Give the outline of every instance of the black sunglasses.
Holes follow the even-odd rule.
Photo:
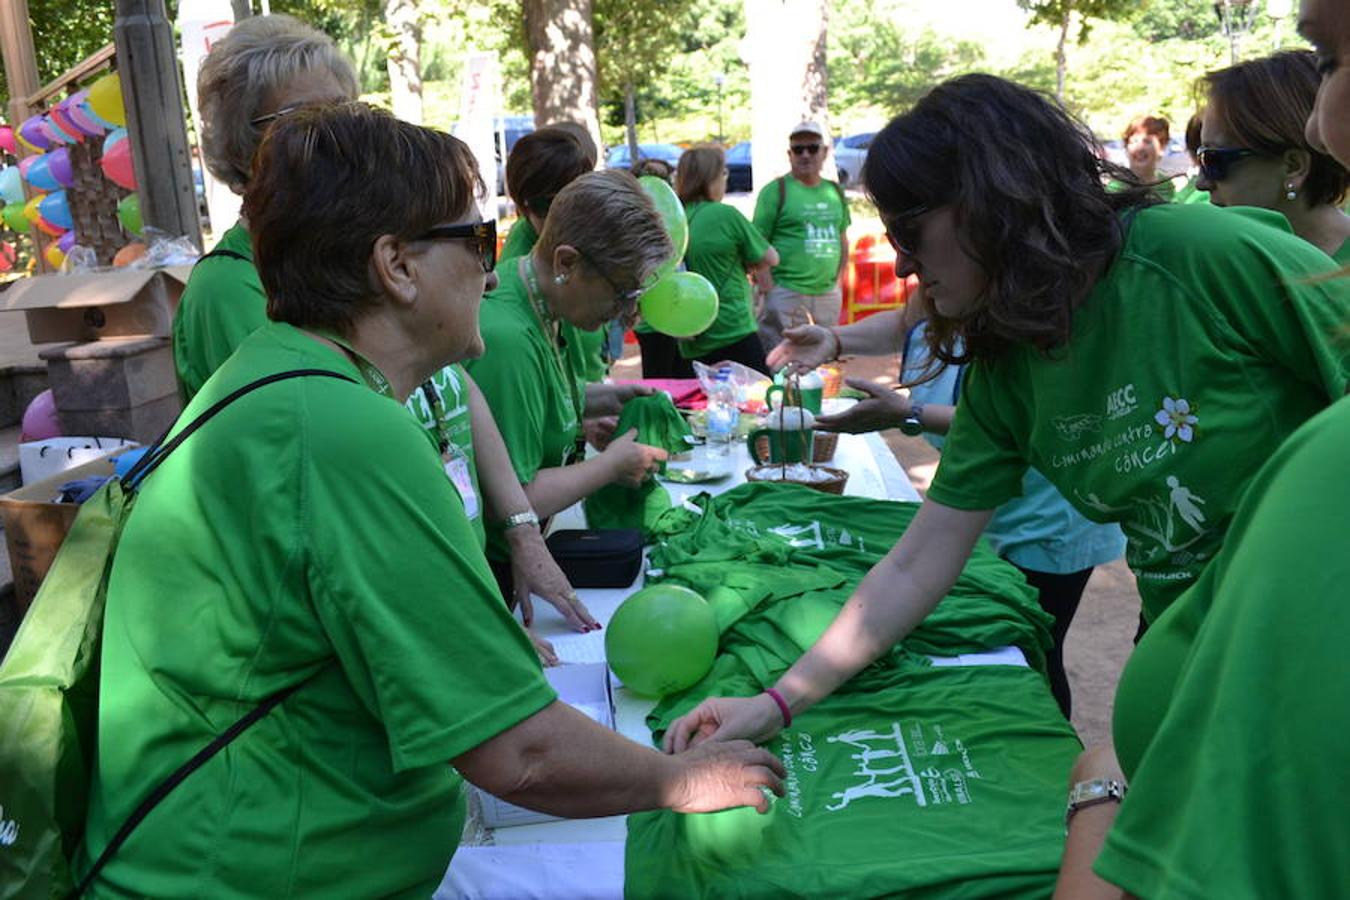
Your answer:
[[[790,145],[790,152],[795,155],[799,156],[806,155],[814,155],[820,151],[823,146],[819,143],[809,143],[811,144]]]
[[[1201,175],[1208,181],[1219,182],[1226,178],[1232,165],[1240,159],[1258,154],[1258,151],[1244,148],[1201,146],[1195,151]]]
[[[437,225],[420,236],[415,240],[467,240],[479,257],[484,273],[491,273],[495,268],[497,256],[497,233],[495,220],[487,220],[482,222],[456,225]]]
[[[609,318],[622,320],[628,326],[636,317],[638,310],[638,301],[643,292],[643,288],[620,289],[606,271],[581,249],[577,247],[577,252],[594,271],[598,273],[611,288],[615,294]]]
[[[903,211],[897,215],[884,221],[888,241],[897,252],[906,256],[914,257],[919,238],[917,218],[931,211],[931,206],[924,204],[920,204]]]

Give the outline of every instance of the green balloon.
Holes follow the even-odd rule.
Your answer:
[[[699,594],[687,588],[672,584],[659,584],[637,591],[619,607],[606,628],[605,645],[608,664],[627,688],[642,696],[661,697],[694,685],[709,671],[716,655],[719,635],[713,610]]]
[[[131,193],[121,199],[117,206],[117,214],[119,221],[124,229],[131,234],[140,236],[143,225],[138,193]]]
[[[669,272],[641,295],[639,302],[642,319],[658,331],[676,338],[695,336],[705,330],[716,320],[719,304],[716,288],[704,277],[696,272]]]
[[[31,228],[31,223],[24,214],[25,205],[23,202],[6,204],[0,212],[0,216],[8,227],[16,232],[27,233]]]
[[[666,228],[668,234],[675,249],[673,259],[678,260],[683,259],[688,245],[688,223],[683,205],[670,184],[658,177],[649,175],[639,178],[640,183],[651,199]]]
[[[760,814],[752,807],[740,807],[712,813],[675,816],[677,830],[683,833],[684,844],[692,858],[707,866],[732,869],[747,869],[763,864],[764,858],[770,851],[780,849],[782,831],[773,828],[780,799],[769,794],[770,807],[768,813]]]

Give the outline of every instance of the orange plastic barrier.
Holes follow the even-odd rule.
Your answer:
[[[910,276],[902,280],[895,273],[896,254],[883,232],[861,235],[853,244],[850,260],[845,272],[843,288],[844,297],[839,324],[851,324],[875,313],[903,307],[918,286],[917,278]]]

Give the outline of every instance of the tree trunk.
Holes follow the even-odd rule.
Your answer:
[[[421,124],[423,119],[423,87],[420,66],[420,48],[422,37],[422,24],[416,0],[385,0],[384,12],[386,24],[393,33],[393,41],[388,51],[387,68],[390,82],[392,111],[397,117],[415,124]]]
[[[752,111],[752,161],[754,184],[757,189],[788,171],[787,150],[790,128],[804,119],[813,119],[829,130],[826,60],[827,0],[744,0],[746,36],[741,45],[741,56],[749,67]],[[831,155],[822,174],[831,179],[838,176]],[[788,88],[797,84],[796,92]]]
[[[602,146],[598,119],[597,76],[591,0],[523,0],[524,19],[531,60],[530,77],[535,119],[538,124],[566,121],[578,123],[589,131],[598,149]]]
[[[635,88],[631,82],[625,85],[624,100],[625,130],[629,152],[630,161],[636,163],[639,154],[638,143]]]
[[[1068,33],[1070,29],[1073,7],[1073,0],[1066,0],[1064,8],[1056,54],[1056,98],[1063,105],[1065,88],[1067,63],[1066,48]]]

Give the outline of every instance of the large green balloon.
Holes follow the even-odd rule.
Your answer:
[[[31,223],[24,214],[25,203],[19,202],[6,204],[0,212],[6,225],[15,232],[27,233],[31,227]]]
[[[129,233],[138,237],[141,233],[143,225],[138,193],[131,193],[121,199],[117,205],[117,216],[123,228]]]
[[[678,260],[683,259],[688,245],[688,223],[683,205],[670,184],[658,177],[649,175],[640,177],[639,181],[650,197],[658,213],[662,219],[675,250],[673,259]]]
[[[617,610],[606,629],[605,645],[608,664],[627,688],[640,695],[658,698],[694,685],[710,670],[716,654],[719,634],[713,610],[699,594],[687,588],[671,584],[660,584],[642,589],[628,598]]]
[[[717,316],[719,303],[716,289],[704,276],[693,272],[672,272],[665,275],[642,294],[639,301],[641,318],[658,331],[673,337],[690,337],[701,333],[711,325]]]

